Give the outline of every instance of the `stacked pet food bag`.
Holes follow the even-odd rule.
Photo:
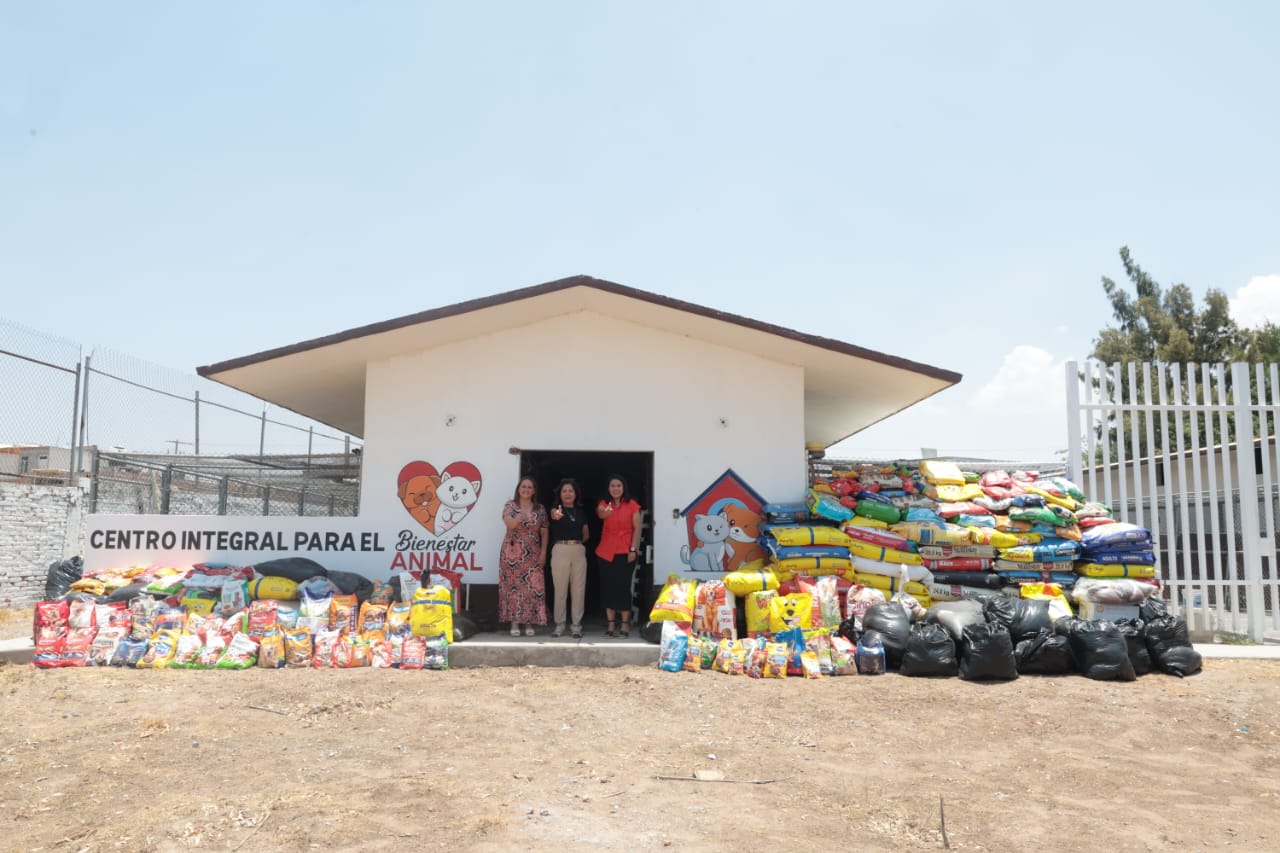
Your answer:
[[[111,570],[76,580],[65,597],[36,604],[34,617],[35,667],[109,666],[161,669],[336,668],[367,666],[378,668],[447,669],[448,645],[453,638],[453,596],[448,585],[422,586],[409,575],[401,575],[399,589],[349,573],[329,572],[312,561],[295,557],[249,567],[202,563],[185,570],[159,566]]]
[[[893,670],[912,676],[954,676],[974,680],[1012,679],[1021,674],[1081,674],[1098,680],[1129,680],[1153,670],[1182,676],[1199,671],[1202,662],[1188,640],[1185,621],[1164,612],[1150,532],[1115,520],[1108,506],[1089,501],[1070,480],[1022,472],[963,473],[955,463],[927,460],[914,467],[865,465],[828,471],[814,479],[804,504],[766,504],[763,544],[772,556],[714,580],[700,582],[671,575],[650,616],[663,625],[659,666],[668,671],[714,670],[757,677],[822,676]]]

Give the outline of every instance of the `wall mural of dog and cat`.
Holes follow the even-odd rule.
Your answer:
[[[763,558],[766,551],[758,544],[765,500],[732,470],[728,469],[688,506],[682,512],[687,524],[688,543],[681,548],[680,558],[690,572],[723,574],[735,570],[744,563]]]

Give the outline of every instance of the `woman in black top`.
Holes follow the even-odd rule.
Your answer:
[[[558,487],[557,497],[550,515],[551,565],[554,590],[554,638],[563,636],[566,624],[566,599],[571,598],[571,633],[574,638],[581,638],[587,571],[586,544],[589,534],[586,513],[578,502],[579,489],[575,480],[562,479]]]

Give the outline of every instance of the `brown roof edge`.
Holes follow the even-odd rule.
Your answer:
[[[343,342],[555,292],[579,286],[586,287],[741,326],[843,354],[861,358],[935,378],[953,385],[963,379],[961,374],[836,340],[802,333],[794,330],[584,275],[578,275],[388,320],[222,362],[196,368],[198,375],[206,376]]]

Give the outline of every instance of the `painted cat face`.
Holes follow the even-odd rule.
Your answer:
[[[460,477],[452,476],[446,472],[442,477],[441,482],[436,492],[437,499],[444,505],[454,509],[459,509],[469,507],[475,503],[480,485],[480,481],[468,481]]]
[[[721,542],[728,538],[730,531],[729,521],[720,515],[697,515],[695,518],[694,533],[701,542],[712,543]]]

